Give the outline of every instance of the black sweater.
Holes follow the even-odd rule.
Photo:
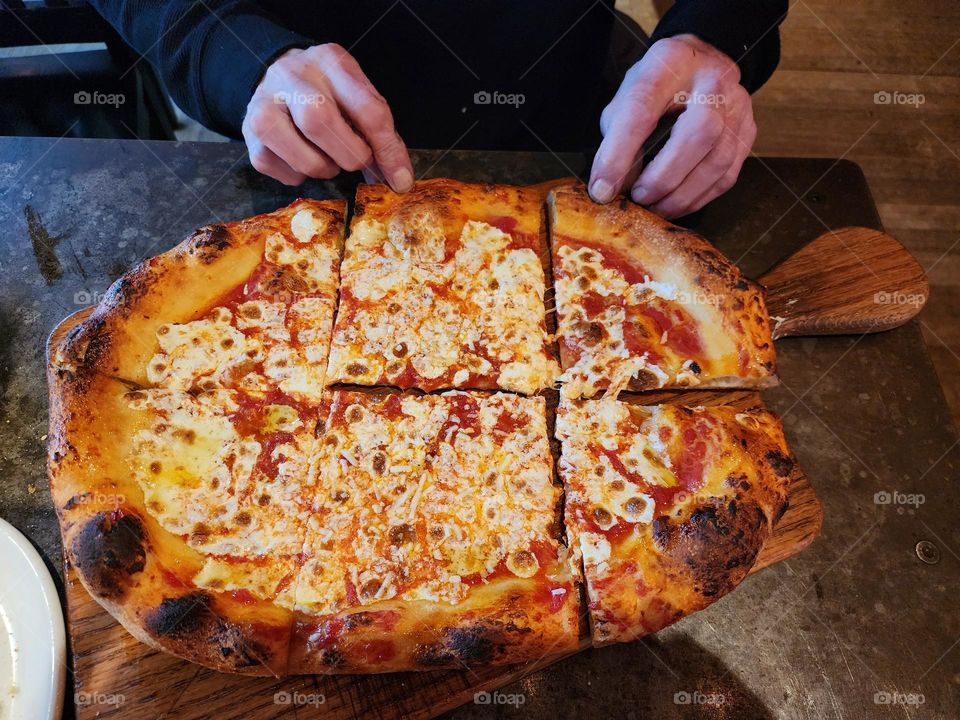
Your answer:
[[[136,50],[157,68],[175,101],[190,115],[212,129],[237,138],[247,103],[267,66],[287,49],[334,41],[348,49],[391,106],[399,133],[411,147],[529,149],[571,150],[584,148],[596,139],[599,110],[613,91],[602,82],[615,15],[612,0],[328,0],[313,2],[231,0],[95,0],[91,2]],[[728,54],[740,65],[743,85],[753,92],[770,76],[779,59],[778,26],[787,12],[787,0],[678,0],[658,25],[652,40],[691,32]]]

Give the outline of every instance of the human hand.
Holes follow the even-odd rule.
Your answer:
[[[757,135],[750,95],[739,83],[739,68],[729,56],[692,35],[680,35],[655,42],[642,59],[628,71],[615,96],[602,113],[600,124],[604,138],[594,159],[589,186],[590,194],[596,202],[607,203],[622,192],[630,194],[633,200],[666,217],[676,217],[697,210],[732,187]],[[665,113],[682,108],[667,142],[646,167],[641,169],[643,146]]]
[[[290,49],[270,65],[248,104],[242,131],[254,169],[289,185],[298,185],[308,177],[332,178],[342,170],[364,170],[365,177],[383,178],[395,191],[406,191],[412,186],[414,178],[408,151],[395,129],[391,112],[385,100],[375,89],[352,56],[337,44],[323,44],[304,49]]]

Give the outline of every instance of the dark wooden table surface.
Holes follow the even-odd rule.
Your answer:
[[[917,327],[912,324],[881,335],[783,340],[778,346],[783,384],[765,397],[782,415],[789,440],[822,499],[825,519],[821,538],[804,553],[748,579],[740,589],[711,608],[641,642],[581,653],[503,691],[524,701],[520,706],[468,705],[452,713],[455,717],[804,718],[957,718],[960,714],[960,495],[957,484],[958,439]],[[4,138],[0,148],[0,514],[24,532],[39,549],[60,582],[59,536],[45,475],[46,393],[43,352],[45,336],[63,316],[98,300],[109,283],[142,258],[167,249],[198,225],[275,209],[317,186],[289,189],[254,173],[239,145]],[[754,277],[829,227],[880,224],[860,169],[850,162],[812,159],[750,159],[737,188],[695,217],[692,223]],[[446,152],[416,153],[417,174],[520,183],[585,172],[585,159],[575,156]],[[348,198],[358,178],[344,177],[335,186]],[[920,542],[930,543],[926,563],[917,555]],[[913,504],[897,502],[907,495],[917,495]]]

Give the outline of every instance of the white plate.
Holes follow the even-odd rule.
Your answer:
[[[58,595],[52,579],[38,553],[21,533],[0,518],[0,658],[0,720],[57,720],[61,717],[66,663],[64,623]]]

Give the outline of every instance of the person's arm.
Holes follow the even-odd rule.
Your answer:
[[[267,67],[284,52],[293,47],[308,47],[316,42],[282,26],[255,3],[241,0],[206,0],[202,4],[185,0],[92,0],[91,4],[118,32],[129,45],[156,68],[176,103],[189,115],[210,129],[235,138],[241,137],[241,125],[247,104]]]
[[[396,190],[408,190],[414,179],[407,147],[396,132],[389,107],[348,52],[334,43],[303,36],[284,27],[254,3],[241,0],[209,0],[199,3],[182,0],[93,0],[92,4],[136,51],[143,54],[158,70],[175,101],[187,113],[209,128],[245,141],[255,169],[287,184],[298,185],[307,177],[331,178],[341,170],[364,170],[368,180],[384,179]]]
[[[600,123],[604,138],[594,160],[589,183],[590,194],[597,202],[608,202],[622,192],[666,217],[680,216],[695,211],[733,186],[757,136],[750,91],[757,89],[771,74],[779,58],[778,26],[787,12],[787,0],[680,0],[667,14],[653,35],[654,42],[641,60],[628,71],[616,95],[602,113]],[[642,167],[643,147],[665,113],[681,110],[667,142],[646,167]]]
[[[655,41],[683,34],[693,35],[726,54],[736,62],[740,70],[740,82],[751,94],[759,89],[771,75],[779,62],[780,44],[778,28],[788,13],[788,0],[677,0],[658,24],[650,40]]]

